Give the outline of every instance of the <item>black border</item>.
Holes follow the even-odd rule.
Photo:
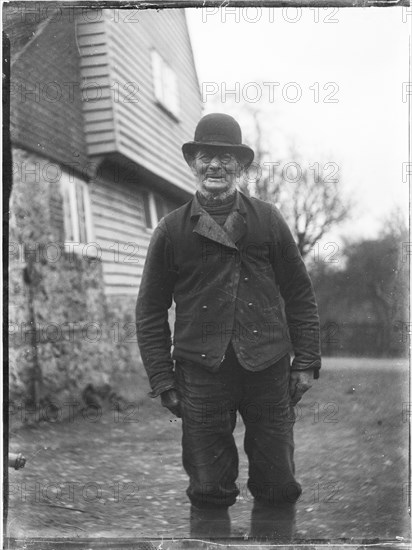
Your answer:
[[[9,203],[12,186],[12,154],[10,128],[10,41],[8,35],[3,30],[2,35],[3,58],[2,109],[3,120],[2,129],[3,146],[2,151],[2,185],[3,217],[2,221],[3,237],[2,265],[3,279],[3,446],[3,548],[11,549],[42,550],[53,550],[58,546],[59,550],[80,549],[113,549],[127,548],[135,550],[154,550],[168,542],[173,544],[172,549],[176,550],[175,544],[182,544],[182,548],[189,549],[192,541],[200,549],[219,548],[223,546],[237,548],[295,548],[312,546],[312,550],[324,547],[329,549],[354,547],[359,550],[369,547],[379,550],[387,550],[407,548],[408,540],[372,539],[324,539],[296,540],[292,545],[267,543],[248,542],[243,539],[231,538],[227,540],[206,541],[184,538],[146,538],[138,540],[134,538],[45,538],[19,539],[7,537],[8,489],[8,451],[9,435],[8,382],[9,377],[8,344],[8,304],[9,300],[8,281],[8,257]],[[42,4],[57,9],[71,8],[108,9],[113,8],[147,10],[217,7],[270,7],[275,8],[294,7],[298,8],[313,7],[365,8],[370,7],[379,7],[386,8],[403,6],[412,8],[410,0],[169,0],[137,0],[130,2],[123,0],[88,0],[82,1],[29,0],[25,1],[6,1],[6,5],[24,9],[29,4]],[[409,164],[412,158],[411,143],[411,98],[409,98],[409,127],[408,142]],[[411,434],[412,426],[409,422],[409,480],[411,484]],[[411,39],[410,34],[409,47],[409,77],[412,82]],[[410,185],[410,198],[409,235],[412,240],[411,220],[412,187]],[[409,491],[408,501],[409,511],[411,506],[411,495]],[[411,355],[412,351],[410,346],[409,351],[409,367],[411,364]],[[409,314],[411,302],[409,283]],[[410,381],[412,375],[409,368]],[[411,257],[409,263],[411,267]]]

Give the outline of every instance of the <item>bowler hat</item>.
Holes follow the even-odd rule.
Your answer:
[[[236,156],[246,167],[250,165],[254,157],[254,152],[249,146],[242,144],[242,136],[241,129],[238,123],[232,116],[219,113],[214,113],[204,116],[199,122],[195,131],[194,140],[183,144],[182,150],[185,160],[189,163],[191,159],[199,148],[203,146],[211,147],[222,148],[234,153]]]

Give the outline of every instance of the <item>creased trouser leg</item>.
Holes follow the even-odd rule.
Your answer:
[[[233,435],[236,419],[236,405],[233,401],[233,376],[228,376],[230,369],[223,369],[218,373],[211,373],[192,364],[188,367],[178,366],[177,373],[179,391],[182,397],[182,433],[183,465],[189,476],[189,485],[187,493],[192,505],[199,509],[218,509],[227,508],[234,504],[239,493],[236,483],[238,472],[238,454]]]
[[[295,417],[289,398],[289,356],[285,356],[275,364],[260,372],[245,371],[235,360],[225,361],[217,373],[208,372],[196,365],[184,363],[177,366],[176,372],[179,390],[182,398],[183,456],[183,465],[189,476],[188,496],[192,505],[191,522],[192,537],[226,536],[231,524],[225,516],[228,507],[234,504],[239,493],[236,481],[238,474],[238,456],[233,434],[236,421],[236,410],[240,411],[246,428],[244,446],[249,462],[249,473],[248,488],[256,501],[252,514],[252,537],[288,541],[293,536],[295,503],[301,494],[301,488],[294,475],[293,445],[293,428]],[[216,530],[212,530],[216,522]]]
[[[295,415],[289,399],[289,357],[287,356],[273,366],[259,373],[246,373],[244,384],[245,390],[240,406],[240,411],[246,427],[244,447],[249,460],[249,474],[248,487],[255,500],[251,520],[251,537],[283,541],[290,541],[293,536],[295,521],[295,504],[301,493],[301,485],[295,480],[293,456],[294,452],[293,431]]]

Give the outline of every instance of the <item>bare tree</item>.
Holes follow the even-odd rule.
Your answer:
[[[349,201],[343,199],[339,187],[339,167],[333,162],[328,162],[323,165],[317,162],[312,164],[305,163],[303,157],[297,153],[295,146],[290,149],[290,158],[278,159],[275,163],[269,154],[268,140],[262,124],[262,113],[256,110],[248,111],[252,121],[252,127],[247,138],[249,143],[253,145],[255,152],[255,159],[240,187],[246,193],[272,203],[279,208],[292,229],[302,256],[306,256],[316,243],[333,226],[344,220],[348,215],[351,206]]]
[[[369,354],[377,356],[402,355],[407,352],[410,327],[408,311],[408,282],[410,277],[408,229],[405,220],[405,215],[395,207],[382,222],[382,229],[377,237],[365,239],[345,239],[343,253],[345,260],[340,270],[332,269],[330,264],[318,262],[311,273],[317,296],[320,316],[338,326],[346,326],[341,344],[347,345],[347,351],[357,352],[359,346]],[[373,342],[366,340],[361,344],[362,336],[367,334],[368,326],[374,335]],[[360,334],[359,327],[364,327],[365,332]],[[358,328],[354,331],[350,330],[351,325]]]

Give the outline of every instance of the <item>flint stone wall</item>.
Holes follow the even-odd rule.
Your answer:
[[[51,402],[64,411],[63,403],[80,400],[85,389],[91,384],[96,390],[120,397],[127,402],[139,402],[150,389],[139,356],[133,324],[135,299],[121,296],[107,298],[104,293],[101,261],[64,250],[64,219],[59,177],[54,182],[45,168],[49,161],[38,154],[20,149],[13,149],[13,187],[10,200],[9,247],[9,388],[11,415],[24,421],[23,415],[14,414],[18,407],[43,406]]]

